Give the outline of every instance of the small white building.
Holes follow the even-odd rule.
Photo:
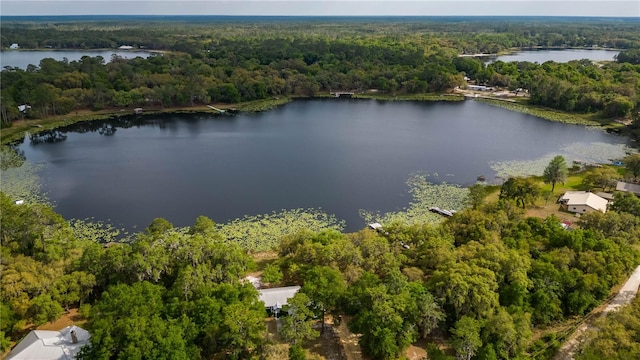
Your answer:
[[[14,347],[11,352],[7,355],[6,360],[74,360],[82,347],[89,343],[90,335],[87,331],[76,326],[68,326],[59,331],[34,330],[27,334],[25,338]]]
[[[382,225],[380,223],[376,222],[374,223],[372,223],[368,224],[368,227],[373,230],[380,231],[383,229]]]
[[[300,290],[301,286],[288,286],[290,287],[285,287],[266,289],[262,289],[258,290],[259,294],[259,300],[262,301],[267,309],[275,313],[279,312],[283,305],[288,305],[288,299],[290,299]]]
[[[467,85],[467,87],[469,90],[482,91],[489,91],[493,89],[491,88],[486,86],[480,85]]]
[[[131,50],[135,48],[132,46],[127,45],[123,45],[118,48],[120,50]]]
[[[605,213],[607,209],[608,201],[605,199],[593,193],[584,191],[567,191],[558,201],[567,211],[578,214],[589,213],[589,212],[598,211]]]
[[[9,49],[16,50],[14,49],[18,49],[20,48],[18,44],[16,43],[14,43],[10,45],[9,48]]]

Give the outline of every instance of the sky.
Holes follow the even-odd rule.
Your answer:
[[[330,0],[326,1],[314,0],[200,0],[196,1],[158,0],[140,0],[134,1],[116,0],[0,0],[0,15],[6,16],[21,15],[182,15],[209,15],[318,16],[500,16],[585,16],[608,17],[640,17],[640,0],[564,0],[560,1],[538,0],[412,0],[408,1],[374,0]]]

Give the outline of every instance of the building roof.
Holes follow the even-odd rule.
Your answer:
[[[371,223],[368,225],[371,229],[375,230],[382,229],[382,225],[380,223],[374,222],[376,223]]]
[[[640,196],[640,185],[618,181],[616,187],[616,191],[630,192]]]
[[[74,359],[81,348],[89,342],[90,334],[85,330],[76,326],[68,326],[59,331],[37,330],[32,331],[19,343],[13,348],[6,358],[6,360],[70,360]],[[77,342],[74,342],[71,334],[72,330],[75,334]]]
[[[299,290],[301,286],[288,286],[290,287],[285,287],[266,289],[262,289],[258,290],[260,294],[259,295],[259,300],[265,303],[265,307],[276,308],[280,308],[284,305],[288,305],[287,304],[288,299],[292,298]]]
[[[560,199],[560,201],[568,206],[587,206],[591,208],[602,212],[606,212],[608,201],[605,199],[597,195],[590,192],[582,191],[567,191]]]
[[[595,195],[599,196],[609,201],[611,201],[614,199],[614,195],[612,193],[602,192],[596,192]]]

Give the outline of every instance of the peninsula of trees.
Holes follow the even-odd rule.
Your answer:
[[[431,93],[447,93],[466,84],[465,77],[476,83],[513,90],[524,89],[530,94],[524,102],[567,112],[590,114],[599,120],[631,118],[637,112],[640,77],[638,49],[640,45],[639,27],[636,22],[607,20],[575,22],[501,19],[488,21],[477,18],[458,20],[410,19],[328,20],[291,21],[280,19],[246,20],[194,18],[178,18],[168,22],[150,19],[123,19],[106,22],[84,22],[80,20],[54,18],[47,21],[3,20],[1,42],[4,49],[12,43],[20,43],[23,48],[44,49],[76,49],[115,48],[126,43],[142,49],[161,51],[145,59],[104,58],[87,56],[78,61],[58,61],[46,59],[25,69],[6,67],[1,72],[2,126],[9,126],[15,119],[48,117],[82,110],[185,107],[206,104],[234,103],[292,96],[314,96],[335,91],[363,92],[369,90],[388,96]],[[584,59],[567,63],[494,62],[486,64],[483,59],[459,55],[548,47],[586,47],[595,46],[622,49],[617,62],[597,64]],[[24,115],[19,112],[18,105],[32,106]]]

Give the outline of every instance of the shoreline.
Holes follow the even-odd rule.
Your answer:
[[[162,54],[171,53],[171,50],[140,49],[139,48],[131,49],[105,48],[94,48],[90,49],[76,48],[21,48],[15,49],[1,48],[0,53],[9,52],[33,52],[48,51],[61,52],[68,51],[91,52],[118,51],[119,52],[129,52],[133,53],[138,52],[153,53]]]
[[[46,118],[18,120],[14,122],[12,126],[0,130],[0,144],[6,145],[22,140],[27,132],[37,133],[62,127],[85,121],[96,121],[127,116],[147,116],[163,114],[222,114],[205,105],[197,105],[191,107],[153,108],[146,110],[141,114],[134,114],[132,109],[113,109],[97,111],[81,110],[64,115],[58,115]],[[596,120],[597,114],[576,114],[538,107],[518,102],[508,102],[501,99],[485,99],[480,98],[476,100],[512,111],[528,114],[551,121],[578,125],[599,127],[603,129],[618,129],[623,127],[612,120],[600,118]],[[236,104],[213,104],[218,108],[229,112],[230,114],[260,112],[271,110],[284,105],[296,99],[330,99],[335,97],[330,94],[324,93],[308,97],[286,97],[258,100]],[[450,102],[465,101],[465,96],[461,94],[420,94],[400,95],[369,93],[353,94],[352,99],[372,99],[380,101],[399,101]]]
[[[599,51],[597,50],[605,51],[620,52],[626,49],[611,48],[595,47],[591,46],[587,47],[571,46],[566,47],[564,46],[542,46],[538,45],[536,46],[532,46],[516,47],[500,51],[496,53],[487,53],[459,54],[458,57],[479,58],[484,58],[495,57],[514,54],[525,51],[542,51],[547,50],[551,51],[574,50]]]

